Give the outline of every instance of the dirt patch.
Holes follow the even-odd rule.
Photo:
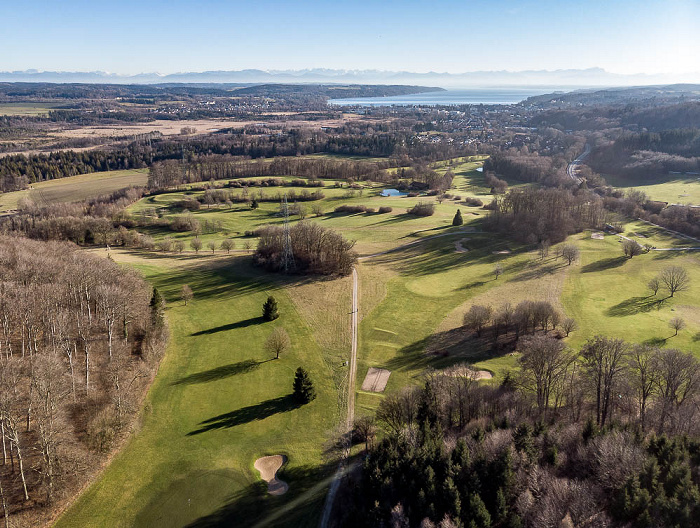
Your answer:
[[[602,240],[604,239],[604,233],[600,232],[593,232],[595,233],[591,233],[591,239]]]
[[[389,370],[370,367],[361,387],[363,391],[374,392],[383,392],[386,386],[391,373]]]
[[[458,253],[465,253],[469,251],[469,249],[464,247],[463,243],[470,240],[469,238],[463,238],[455,242],[455,251]]]
[[[283,495],[288,491],[289,487],[287,483],[277,478],[277,472],[287,460],[287,457],[283,455],[273,455],[259,458],[255,461],[254,466],[260,473],[262,479],[268,483],[268,492],[272,495]]]

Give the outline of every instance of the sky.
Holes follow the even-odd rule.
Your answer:
[[[684,73],[700,71],[700,0],[520,0],[345,1],[273,0],[123,0],[107,2],[100,0],[0,0],[0,70],[101,71],[123,74],[150,72],[169,73],[192,71],[256,69],[276,70],[316,68],[451,72],[577,69],[599,67],[615,73]]]

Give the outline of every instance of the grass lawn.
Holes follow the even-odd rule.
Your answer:
[[[147,279],[161,290],[169,302],[167,315],[172,337],[160,370],[145,402],[142,426],[102,476],[57,523],[57,527],[87,526],[173,526],[248,525],[294,503],[294,510],[284,515],[278,525],[315,526],[326,486],[317,486],[336,468],[323,465],[322,450],[337,422],[337,396],[332,367],[284,285],[251,268],[242,258],[147,258],[128,253],[111,252],[116,261],[123,260],[143,271]],[[285,454],[289,459],[280,477],[290,484],[290,492],[280,497],[269,496],[252,464],[260,455]],[[318,392],[317,400],[298,408],[289,398],[295,369],[301,364],[309,371]],[[275,361],[263,349],[264,341],[275,326],[283,326],[292,338],[292,351]],[[271,323],[263,323],[260,316],[262,303],[271,292],[278,300],[281,318]],[[196,296],[186,308],[176,297],[182,283],[189,283]]]
[[[615,236],[606,236],[604,240],[593,240],[584,233],[575,237],[581,252],[581,262],[575,265],[564,288],[562,302],[568,315],[576,319],[581,328],[570,336],[570,346],[579,347],[588,338],[598,334],[622,338],[633,343],[647,343],[667,348],[677,348],[700,355],[700,252],[652,252],[628,259],[623,256],[620,244]],[[671,299],[662,291],[655,297],[646,289],[647,282],[662,271],[665,266],[683,266],[692,278],[689,291],[679,292]],[[675,337],[667,322],[674,317],[682,317],[689,326]]]
[[[635,185],[631,185],[627,179],[617,178],[608,174],[605,177],[609,184],[619,188],[624,191],[635,189],[645,192],[650,199],[672,203],[678,203],[688,205],[700,205],[700,175],[667,174],[659,178],[656,182],[649,184]]]

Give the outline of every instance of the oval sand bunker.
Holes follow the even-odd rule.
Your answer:
[[[254,466],[260,473],[262,479],[268,483],[268,493],[275,495],[282,495],[288,491],[288,483],[278,479],[276,475],[278,470],[279,470],[286,460],[286,456],[282,455],[274,455],[259,458],[255,461]]]

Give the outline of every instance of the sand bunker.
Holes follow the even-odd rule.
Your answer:
[[[458,241],[455,241],[455,251],[459,253],[464,253],[469,251],[468,248],[463,247],[463,242],[465,242],[469,240],[469,238],[463,238]]]
[[[604,233],[600,232],[596,232],[591,234],[591,238],[594,239],[599,240],[603,240],[604,238]]]
[[[494,251],[491,253],[496,254],[510,254],[511,252],[510,250],[506,249],[507,250]]]
[[[463,366],[456,366],[444,370],[444,373],[450,376],[457,377],[467,377],[474,380],[490,379],[494,378],[491,372],[484,370],[475,370],[471,368]]]
[[[370,367],[361,387],[363,391],[376,392],[383,392],[386,386],[391,373],[389,370]]]
[[[288,490],[288,483],[278,479],[276,475],[278,470],[279,470],[286,460],[286,456],[282,455],[273,455],[260,458],[255,461],[254,466],[260,473],[262,479],[268,483],[268,492],[272,495],[280,495],[285,494]]]

